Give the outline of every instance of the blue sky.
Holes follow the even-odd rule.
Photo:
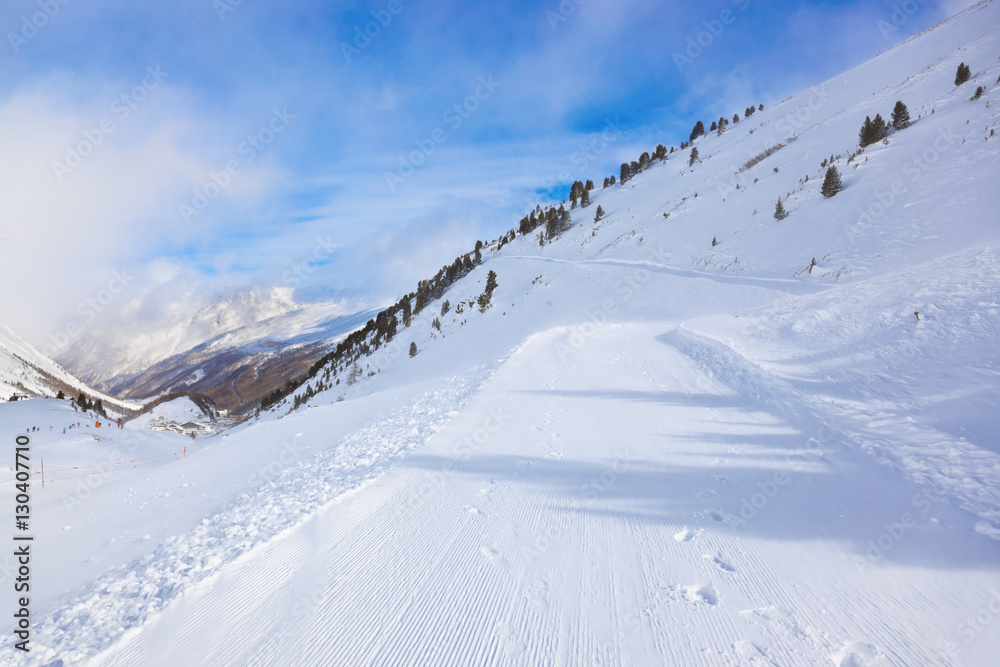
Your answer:
[[[200,0],[147,3],[70,0],[10,0],[0,10],[0,129],[0,189],[8,208],[0,217],[0,280],[21,282],[1,321],[40,345],[49,333],[81,318],[78,305],[107,287],[114,270],[126,272],[128,286],[100,316],[130,310],[132,318],[186,308],[221,291],[264,285],[294,287],[299,300],[350,298],[374,305],[397,296],[481,239],[496,238],[536,202],[543,203],[579,178],[599,180],[656,143],[679,145],[695,122],[740,113],[750,104],[770,104],[849,68],[972,3],[966,0],[797,3],[746,0],[679,3],[646,0],[482,3],[418,0],[356,2]],[[606,146],[594,140],[611,122],[616,129]],[[367,27],[370,41],[354,41]]]

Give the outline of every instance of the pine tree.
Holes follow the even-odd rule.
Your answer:
[[[479,308],[482,313],[490,306],[492,295],[498,285],[496,272],[490,270],[487,277],[486,285],[482,294],[478,297],[477,301]]]
[[[418,352],[417,346],[416,346],[415,342],[411,342],[411,344],[409,348],[409,355],[411,358],[416,356]]]
[[[591,179],[586,181],[585,189],[588,191],[593,190],[595,187],[594,183]]]
[[[414,315],[418,315],[426,306],[429,299],[429,293],[430,289],[429,282],[425,280],[419,281],[413,313]]]
[[[713,121],[709,129],[711,130],[709,131],[716,131],[718,128],[717,123],[714,121]]]
[[[607,188],[609,186],[610,182],[609,178],[605,176],[603,184],[603,188]]]
[[[451,305],[449,300],[445,300],[442,304],[440,313],[442,317],[449,312]]]
[[[65,399],[65,395],[63,391],[59,390],[55,398],[59,400],[63,400]]]
[[[774,213],[774,218],[779,221],[785,219],[788,215],[784,207],[780,198],[779,199],[776,205]]]
[[[971,78],[971,69],[963,62],[958,66],[956,74],[955,83],[956,86],[960,86],[966,82]]]
[[[837,194],[842,188],[842,181],[840,171],[832,164],[827,170],[821,189],[821,193],[824,197],[829,198]]]
[[[872,143],[875,143],[881,141],[887,137],[889,125],[882,119],[881,114],[876,114],[875,118],[872,122],[872,128],[874,140]]]
[[[609,181],[610,185],[615,185],[616,183],[616,177],[613,173],[610,177]]]
[[[901,101],[897,101],[891,115],[891,124],[894,129],[898,131],[907,128],[911,121],[906,105]]]
[[[888,126],[882,118],[880,114],[876,114],[874,121],[868,116],[859,132],[859,146],[864,147],[876,143],[885,139],[888,134]]]
[[[562,205],[558,210],[550,208],[546,215],[546,235],[548,239],[552,239],[564,232],[571,226],[571,217],[569,213]]]
[[[732,120],[733,124],[737,124],[740,121],[739,116],[738,114],[734,114],[733,118]]]
[[[692,141],[705,133],[705,128],[703,123],[699,120],[694,127],[689,137],[689,141]]]
[[[402,320],[405,327],[409,327],[411,322],[411,308],[410,301],[409,297],[405,297],[401,300],[402,316]]]
[[[594,222],[597,222],[601,220],[605,213],[603,209],[599,204],[598,206],[595,215]]]
[[[863,148],[873,143],[871,138],[873,135],[871,118],[867,116],[859,132],[859,146]]]
[[[644,170],[649,164],[650,160],[650,156],[648,152],[643,152],[640,158],[638,163],[640,171]]]
[[[692,166],[695,162],[700,160],[698,151],[697,147],[692,147],[690,154],[689,161],[689,167]]]
[[[659,144],[656,149],[654,153],[653,157],[662,161],[667,159],[667,151],[666,147],[661,144]]]
[[[589,206],[591,202],[590,203],[589,190],[583,190],[581,198],[581,208],[585,208]]]
[[[622,185],[630,178],[630,171],[628,163],[622,163],[620,170],[620,176],[619,180]]]
[[[571,208],[575,208],[577,204],[577,201],[581,196],[583,189],[581,181],[575,181],[572,185],[570,192],[569,197],[571,204]]]

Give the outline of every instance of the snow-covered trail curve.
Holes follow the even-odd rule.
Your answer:
[[[169,664],[181,653],[189,664],[359,665],[363,664],[666,665],[981,664],[1000,648],[996,634],[981,633],[953,659],[939,655],[958,639],[955,623],[967,614],[967,590],[982,590],[984,606],[997,579],[995,543],[964,529],[968,516],[946,504],[911,505],[920,489],[904,479],[889,477],[874,459],[831,438],[817,437],[822,428],[795,396],[746,375],[715,378],[709,367],[683,353],[673,324],[603,326],[582,345],[569,345],[570,329],[536,334],[422,449],[395,463],[380,480],[316,511],[307,521],[222,568],[216,578],[168,605],[164,611],[92,662],[98,665]],[[886,531],[884,516],[917,515],[877,558],[865,553]]]
[[[519,255],[500,255],[493,261],[522,260],[561,264],[571,264],[586,267],[609,267],[634,270],[644,270],[684,278],[702,279],[726,285],[736,285],[746,287],[757,287],[780,292],[790,295],[806,295],[821,292],[835,288],[833,284],[816,283],[790,278],[763,277],[709,272],[695,269],[684,269],[654,262],[607,259],[590,259],[572,260],[541,256]]]

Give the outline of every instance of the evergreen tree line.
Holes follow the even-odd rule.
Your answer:
[[[697,138],[705,134],[706,132],[704,124],[701,120],[698,120],[690,133],[688,142],[681,145],[681,150],[685,149],[692,142]],[[719,121],[713,121],[710,127],[710,131],[716,131],[721,135],[725,128],[731,122],[724,117],[720,117]],[[763,110],[763,105],[761,104],[756,107],[753,106],[747,107],[744,112],[744,118],[751,116],[757,110]],[[738,112],[732,116],[732,124],[739,123],[740,119]]]
[[[81,391],[73,401],[81,411],[92,411],[97,414],[106,419],[108,419],[108,417],[101,399],[91,400],[83,393]]]
[[[890,128],[898,131],[904,129],[910,125],[911,121],[907,107],[902,101],[897,101],[890,116],[889,124],[877,113],[874,119],[867,116],[859,132],[859,145],[863,148],[883,140],[887,138]]]
[[[540,205],[527,216],[521,219],[518,230],[522,236],[530,234],[540,227],[544,226],[543,239],[551,240],[570,228],[572,221],[571,216],[563,204],[558,207],[551,206],[543,210]],[[585,194],[587,205],[589,205],[589,193],[584,187],[582,198]]]
[[[450,265],[443,266],[431,279],[418,281],[417,290],[404,296],[396,303],[381,311],[362,328],[351,333],[337,344],[336,348],[319,359],[300,377],[287,380],[285,384],[263,398],[259,410],[264,411],[279,403],[322,372],[324,376],[314,388],[311,383],[307,385],[305,393],[295,398],[294,409],[319,392],[341,383],[338,374],[349,373],[348,384],[352,384],[361,376],[356,362],[391,342],[398,334],[400,323],[404,328],[410,326],[413,317],[417,315],[433,301],[440,298],[451,285],[467,275],[482,262],[483,241],[477,241],[474,251],[457,257]],[[506,238],[514,236],[512,231]],[[497,240],[497,245],[501,246],[501,240]],[[442,307],[442,314],[447,310]]]

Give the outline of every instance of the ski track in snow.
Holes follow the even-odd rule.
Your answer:
[[[787,294],[811,294],[828,290],[834,286],[828,284],[803,282],[795,279],[729,275],[691,269],[682,269],[654,262],[608,259],[569,260],[541,256],[503,255],[502,260],[530,260],[542,262],[582,265],[587,267],[600,266],[634,269],[643,269],[658,273],[662,273],[678,277],[703,279],[722,284],[756,287],[783,292]]]
[[[301,522],[322,505],[364,485],[383,473],[395,458],[419,446],[466,403],[490,373],[481,371],[468,377],[453,378],[401,410],[344,438],[337,448],[285,470],[253,494],[244,495],[227,510],[202,521],[198,529],[172,539],[147,556],[107,572],[85,590],[69,595],[54,611],[37,620],[31,664],[45,664],[57,655],[72,664],[105,649],[129,631],[137,628],[191,588],[209,583],[223,568]],[[14,651],[6,646],[0,653],[0,660],[14,660]]]
[[[318,511],[308,520],[230,565],[212,582],[175,601],[138,633],[130,634],[94,661],[98,665],[164,664],[182,647],[194,664],[289,665],[557,664],[814,665],[838,658],[841,664],[917,664],[948,637],[936,619],[950,583],[918,570],[901,584],[854,568],[850,546],[823,549],[843,539],[821,505],[803,506],[798,493],[838,494],[852,520],[868,510],[871,493],[884,501],[906,488],[893,481],[872,492],[869,475],[881,465],[866,455],[832,447],[815,454],[804,443],[817,424],[805,405],[745,364],[720,374],[734,360],[691,333],[648,324],[602,328],[568,365],[556,363],[556,348],[570,334],[558,329],[531,338],[480,390],[463,411],[412,455],[396,461],[378,483]],[[785,469],[793,481],[757,517],[740,518],[740,501],[775,470]],[[771,538],[801,521],[811,526],[813,545]],[[476,432],[490,435],[459,457],[455,441]],[[826,550],[821,571],[807,557]],[[860,585],[845,588],[829,583],[855,577]]]

